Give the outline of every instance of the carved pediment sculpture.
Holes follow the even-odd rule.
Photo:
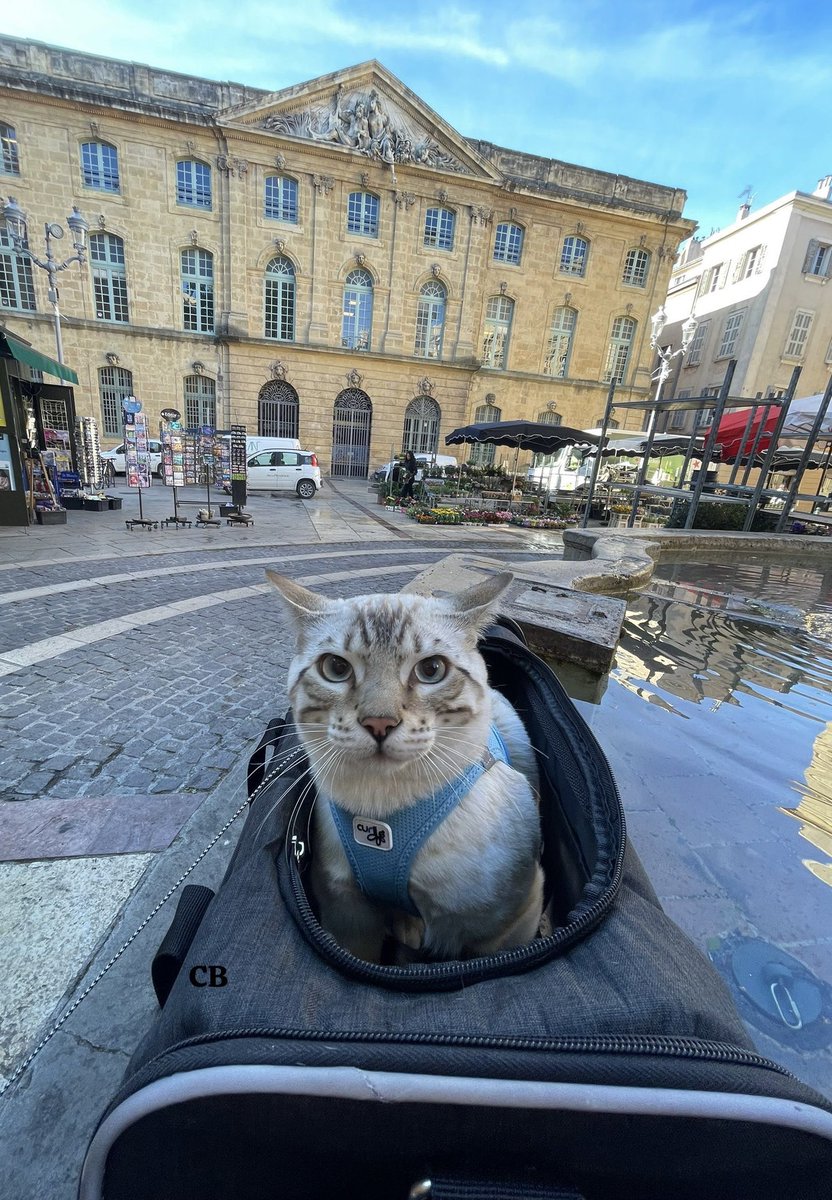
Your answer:
[[[346,92],[342,84],[329,103],[314,103],[300,111],[272,114],[261,121],[261,128],[277,133],[340,145],[392,167],[396,164],[419,164],[448,171],[470,174],[471,170],[453,154],[442,148],[434,138],[387,102],[383,103],[376,90]]]

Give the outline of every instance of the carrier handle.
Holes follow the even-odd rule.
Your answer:
[[[559,1185],[551,1185],[534,1181],[524,1182],[513,1180],[476,1179],[453,1176],[443,1176],[420,1180],[411,1187],[407,1200],[584,1200],[583,1194],[572,1188]]]
[[[151,975],[154,989],[160,1008],[164,1006],[185,959],[197,930],[214,895],[213,889],[203,885],[186,885],[183,889],[173,920],[152,962]]]
[[[281,717],[275,717],[270,721],[257,746],[250,757],[247,770],[247,788],[250,801],[265,778],[267,767],[267,763],[277,752],[276,748],[279,740],[279,731],[284,727],[285,723]]]

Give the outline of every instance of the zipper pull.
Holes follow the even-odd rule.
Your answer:
[[[291,844],[297,865],[298,863],[299,866],[306,854],[306,844],[295,835],[294,833],[291,838]]]

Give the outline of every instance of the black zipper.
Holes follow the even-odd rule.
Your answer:
[[[515,1036],[503,1035],[486,1036],[372,1031],[328,1031],[253,1026],[194,1036],[179,1042],[145,1065],[145,1069],[173,1053],[196,1046],[253,1037],[273,1040],[461,1047],[480,1050],[535,1051],[559,1053],[622,1054],[705,1061],[771,1070],[789,1079],[800,1082],[788,1069],[758,1054],[724,1043],[688,1037],[657,1035],[565,1035],[558,1037]]]

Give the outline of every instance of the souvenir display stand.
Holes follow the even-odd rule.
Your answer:
[[[151,467],[149,450],[146,414],[141,411],[141,403],[134,397],[129,397],[123,402],[125,427],[124,432],[125,458],[127,485],[138,492],[139,508],[139,517],[126,520],[126,527],[130,532],[136,527],[147,529],[159,529],[158,521],[146,518],[143,513],[142,496],[143,490],[151,486]]]

